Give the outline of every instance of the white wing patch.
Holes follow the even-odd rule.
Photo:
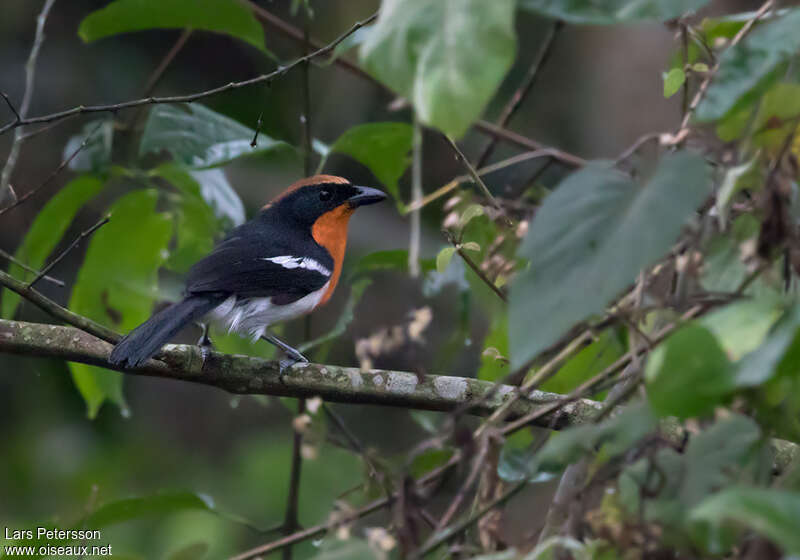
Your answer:
[[[275,256],[277,257],[262,258],[262,260],[269,261],[282,266],[287,269],[301,268],[318,272],[326,277],[330,277],[331,271],[314,259],[309,257]]]

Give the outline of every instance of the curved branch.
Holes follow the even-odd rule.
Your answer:
[[[207,352],[204,359],[199,347],[187,345],[166,345],[157,360],[150,360],[140,368],[125,370],[110,365],[107,360],[113,345],[74,327],[0,320],[0,352],[27,356],[55,358],[124,371],[129,374],[167,378],[209,385],[237,394],[258,394],[297,397],[320,397],[327,401],[395,406],[436,411],[450,411],[474,402],[473,412],[482,415],[489,414],[512,398],[517,388],[503,385],[487,398],[495,385],[491,382],[468,378],[418,374],[401,371],[372,370],[317,364],[297,364],[281,378],[277,362],[246,356]],[[598,413],[602,403],[585,399],[579,399],[537,419],[535,423],[540,426],[559,429],[583,423]],[[519,418],[541,407],[560,401],[563,395],[532,390],[525,399],[517,399],[510,411],[510,417]]]

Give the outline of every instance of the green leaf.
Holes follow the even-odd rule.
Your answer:
[[[77,171],[84,171],[98,174],[106,172],[111,165],[113,134],[114,129],[113,118],[89,121],[82,129],[80,134],[70,137],[65,146],[63,156],[64,160],[73,157],[68,165],[69,169]],[[85,147],[80,148],[85,141]],[[72,156],[77,150],[77,155]]]
[[[745,189],[750,189],[754,191],[760,189],[763,184],[756,156],[748,161],[736,166],[727,169],[717,193],[715,204],[719,222],[722,228],[726,228],[728,217],[728,210],[735,195],[739,192]]]
[[[508,360],[508,322],[506,313],[499,312],[493,314],[490,328],[483,343],[483,350],[481,356],[481,366],[478,372],[478,379],[493,381],[497,381],[509,373]]]
[[[653,350],[648,359],[645,372],[648,398],[655,411],[662,416],[675,416],[682,418],[697,416],[710,412],[724,399],[733,388],[733,368],[716,339],[705,327],[695,323],[691,323],[676,331],[664,342]]]
[[[715,336],[721,347],[731,361],[737,361],[746,354],[756,349],[767,336],[771,328],[784,312],[784,305],[780,297],[763,296],[735,301],[697,320]]]
[[[195,542],[180,548],[168,556],[168,560],[201,560],[206,557],[209,549],[208,543],[204,542]]]
[[[576,461],[587,453],[595,453],[598,447],[603,446],[600,455],[607,460],[623,453],[657,426],[656,419],[645,402],[629,406],[615,416],[599,424],[589,424],[568,429],[562,432],[554,433],[540,451],[537,457],[540,471],[557,471]]]
[[[411,149],[413,130],[411,126],[405,123],[395,122],[385,122],[383,123],[370,123],[352,127],[339,137],[330,147],[330,151],[348,155],[367,167],[388,190],[399,204],[401,204],[398,188],[398,182],[405,172],[410,162],[408,154]]]
[[[676,18],[688,12],[696,11],[706,4],[709,0],[604,0],[600,2],[593,0],[520,0],[520,8],[527,10],[552,18],[575,24],[583,24],[602,25],[646,21],[664,21]]]
[[[453,256],[455,253],[455,247],[445,247],[437,254],[436,261],[436,269],[438,273],[443,274],[448,268]]]
[[[681,503],[686,507],[694,506],[706,496],[731,484],[746,461],[757,447],[761,437],[760,429],[752,419],[741,415],[733,415],[728,418],[717,422],[712,426],[691,438],[684,456],[686,464],[685,475],[680,492]]]
[[[116,0],[103,8],[91,13],[81,22],[78,33],[84,41],[88,42],[121,33],[151,29],[182,29],[189,28],[226,34],[242,40],[265,52],[263,28],[246,6],[235,0],[204,0],[200,2],[193,0]]]
[[[102,190],[104,184],[96,177],[85,175],[73,179],[51,198],[38,214],[25,237],[15,253],[16,259],[37,270],[42,269],[46,258],[54,249],[77,213],[87,202]],[[13,319],[21,299],[20,296],[8,290],[4,290],[0,309],[4,318]],[[19,279],[33,280],[33,276],[17,265],[11,263],[8,269],[9,274]]]
[[[143,132],[139,151],[141,156],[151,152],[168,151],[176,161],[193,169],[200,169],[222,165],[239,157],[265,153],[279,149],[291,148],[285,142],[275,140],[263,134],[259,134],[258,145],[254,149],[251,144],[255,131],[222,114],[216,112],[200,104],[191,103],[176,105],[156,105],[151,109]]]
[[[800,26],[800,10],[793,9],[783,16],[771,22],[762,24],[754,30],[738,44],[725,50],[719,61],[719,68],[695,114],[697,120],[707,122],[722,118],[739,103],[752,98],[780,76],[779,67],[800,50],[800,35],[797,31]]]
[[[788,357],[792,365],[796,366],[797,351],[800,347],[800,334],[798,330],[800,326],[800,306],[795,305],[785,312],[764,342],[754,350],[742,358],[736,365],[734,380],[736,387],[753,387],[763,384],[779,373],[779,369],[784,359]]]
[[[625,347],[617,334],[611,329],[606,329],[600,333],[596,340],[581,350],[564,364],[553,377],[544,382],[541,386],[541,390],[565,394],[571,391],[613,363],[625,353]]]
[[[110,222],[96,233],[90,241],[84,262],[79,271],[70,301],[69,309],[119,331],[128,331],[148,319],[157,296],[157,271],[166,259],[168,243],[172,234],[171,217],[154,211],[158,196],[156,190],[139,190],[126,195],[112,205]],[[93,419],[105,400],[111,400],[126,414],[127,408],[122,392],[122,374],[85,364],[69,363],[73,379],[86,402],[88,416]]]
[[[668,251],[688,219],[708,194],[708,172],[701,157],[684,152],[665,156],[648,184],[639,186],[608,163],[593,163],[568,177],[546,198],[517,253],[519,257],[531,260],[531,267],[520,274],[512,285],[510,307],[511,365],[517,369],[553,343],[576,322],[603,311],[608,303],[634,281],[638,273]]]
[[[680,68],[674,68],[663,74],[664,89],[663,94],[665,98],[671,97],[678,92],[686,81],[686,76],[684,70]]]
[[[787,553],[800,555],[800,533],[797,529],[800,516],[800,494],[783,490],[742,487],[732,487],[724,490],[706,499],[690,512],[690,520],[697,522],[703,522],[718,525],[728,522],[734,522],[751,529],[772,540]]]
[[[351,273],[351,278],[355,278],[361,275],[368,274],[382,270],[394,270],[400,272],[408,272],[408,250],[400,249],[394,250],[377,251],[364,256],[360,260],[353,269]],[[420,262],[422,272],[429,272],[435,269],[435,263],[434,259],[422,259]]]
[[[485,215],[485,211],[483,207],[479,204],[470,204],[462,213],[460,217],[459,216],[458,227],[459,231],[463,230],[472,220],[480,216]]]
[[[460,137],[481,114],[513,62],[515,53],[514,12],[517,3],[512,0],[383,0],[377,22],[361,48],[361,59],[368,71],[399,94],[411,101],[420,120],[453,137]]]

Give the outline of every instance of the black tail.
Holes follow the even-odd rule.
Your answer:
[[[154,355],[163,345],[186,325],[204,315],[223,301],[225,296],[207,295],[188,297],[182,301],[169,306],[154,315],[127,335],[116,345],[109,358],[109,362],[115,365],[126,367],[135,367],[141,364]]]

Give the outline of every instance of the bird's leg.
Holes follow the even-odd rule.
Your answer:
[[[209,323],[197,322],[198,326],[202,329],[202,333],[197,342],[197,346],[199,346],[201,355],[202,364],[201,369],[204,368],[209,352],[213,350],[213,343],[208,335],[209,329]]]
[[[198,322],[197,325],[202,329],[202,333],[196,344],[202,348],[213,349],[213,343],[208,335],[209,329],[209,324],[207,323]]]
[[[263,339],[274,345],[286,354],[287,358],[279,361],[279,373],[282,380],[286,369],[299,362],[308,362],[310,361],[297,350],[274,335],[266,331],[262,336]]]

